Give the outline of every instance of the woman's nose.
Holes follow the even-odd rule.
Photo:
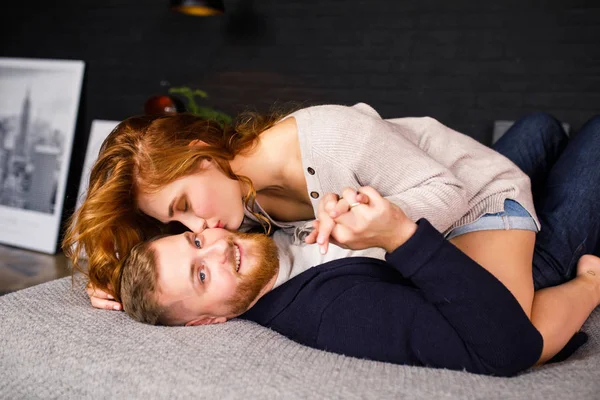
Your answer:
[[[203,231],[207,228],[207,224],[205,220],[201,218],[189,218],[187,221],[183,222],[192,232],[199,233]]]

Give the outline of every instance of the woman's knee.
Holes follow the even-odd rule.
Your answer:
[[[589,130],[595,132],[597,132],[597,134],[600,134],[600,115],[596,115],[586,122],[580,131]]]
[[[517,123],[527,127],[530,135],[537,140],[542,140],[546,143],[551,142],[555,142],[557,143],[565,141],[566,142],[568,138],[566,133],[561,123],[555,117],[548,113],[544,112],[534,112],[523,117],[518,120]]]
[[[584,155],[588,157],[588,162],[597,162],[598,155],[598,151],[600,148],[600,115],[597,115],[586,122],[580,130],[573,135],[570,146],[576,148],[578,153],[583,157]]]

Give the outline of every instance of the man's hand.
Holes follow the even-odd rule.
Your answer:
[[[413,235],[417,227],[400,208],[382,197],[377,191],[369,187],[362,187],[357,192],[349,188],[344,190],[342,197],[335,204],[331,205],[334,196],[325,196],[328,202],[322,207],[328,212],[325,217],[326,230],[323,229],[324,222],[320,212],[318,221],[314,221],[315,231],[307,238],[306,243],[314,243],[314,238],[319,238],[328,232],[335,243],[343,247],[357,250],[372,247],[383,247],[387,252],[391,252],[401,245]]]
[[[110,294],[101,289],[95,287],[89,282],[86,287],[86,291],[90,298],[92,306],[96,308],[111,310],[122,310],[122,304],[114,300],[114,297]]]

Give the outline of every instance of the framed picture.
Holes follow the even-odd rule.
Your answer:
[[[56,252],[68,172],[80,98],[85,63],[81,61],[0,58],[0,242],[7,244],[51,254]]]
[[[91,126],[85,158],[78,192],[76,209],[78,209],[86,196],[91,170],[96,160],[97,160],[100,148],[104,140],[117,125],[120,121],[93,120]]]

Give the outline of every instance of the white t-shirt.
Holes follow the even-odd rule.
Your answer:
[[[310,268],[316,266],[338,259],[350,257],[370,257],[384,260],[385,250],[378,248],[373,248],[362,250],[347,250],[333,244],[329,244],[328,252],[324,255],[320,253],[318,244],[309,245],[300,243],[291,236],[280,230],[274,233],[273,238],[279,250],[279,270],[277,279],[273,288],[275,288]]]

